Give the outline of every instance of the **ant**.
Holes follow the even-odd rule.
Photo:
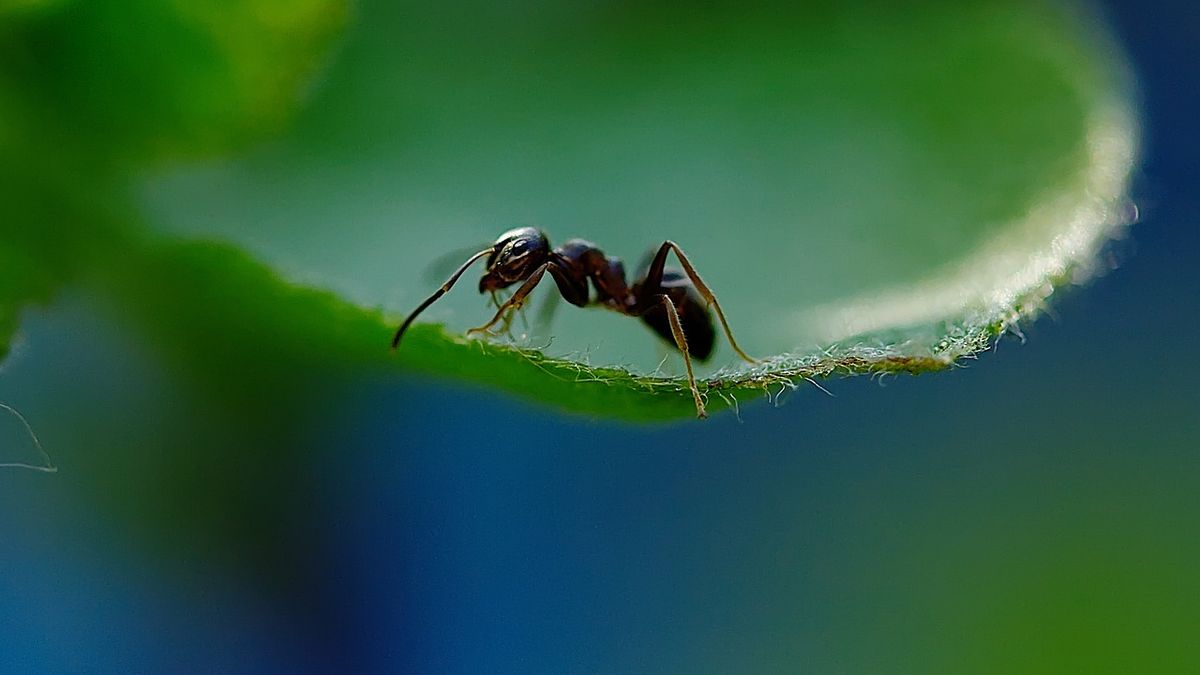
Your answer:
[[[592,243],[581,239],[572,239],[552,249],[545,233],[535,228],[523,227],[506,231],[489,247],[470,256],[439,289],[423,302],[405,319],[392,340],[392,350],[397,347],[406,331],[418,315],[448,291],[475,261],[487,257],[486,270],[478,285],[480,293],[493,293],[520,282],[524,282],[506,302],[497,304],[498,310],[489,322],[466,332],[494,334],[491,328],[503,320],[511,321],[511,312],[523,306],[526,297],[549,272],[563,298],[579,307],[595,304],[625,315],[639,318],[682,354],[698,417],[705,418],[707,414],[693,374],[691,357],[706,361],[713,351],[715,332],[709,308],[714,309],[730,345],[740,357],[750,363],[758,363],[737,345],[718,301],[678,245],[671,241],[664,241],[644,271],[632,285],[627,284],[623,261],[606,255]],[[684,271],[666,267],[667,254],[673,250]],[[597,293],[593,299],[589,297],[588,279]]]

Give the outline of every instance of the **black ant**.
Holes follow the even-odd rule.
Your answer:
[[[758,363],[737,345],[718,301],[678,245],[671,241],[664,241],[639,279],[628,285],[623,263],[617,258],[607,256],[592,243],[581,239],[571,239],[553,250],[545,233],[534,228],[522,227],[503,233],[492,246],[469,257],[441,287],[415,309],[398,329],[392,341],[392,349],[396,348],[408,328],[419,314],[448,291],[474,262],[486,256],[486,271],[479,283],[479,291],[494,293],[519,282],[524,282],[508,300],[499,305],[495,316],[486,324],[469,330],[468,334],[481,332],[492,334],[491,328],[524,304],[526,298],[548,272],[554,280],[563,298],[579,307],[596,304],[625,315],[639,317],[662,338],[682,353],[698,416],[704,419],[707,415],[692,371],[691,356],[705,362],[713,351],[715,332],[708,307],[713,307],[733,350],[747,362]],[[683,272],[665,267],[667,254],[673,250],[683,268]],[[589,298],[589,278],[596,292],[595,298]]]

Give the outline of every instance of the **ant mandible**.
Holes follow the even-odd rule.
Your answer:
[[[546,234],[535,228],[523,227],[506,231],[489,247],[470,256],[445,283],[410,314],[395,333],[392,344],[394,350],[416,317],[448,291],[475,261],[487,257],[486,270],[478,285],[480,293],[495,292],[520,282],[524,282],[486,324],[469,330],[468,334],[481,332],[492,334],[491,328],[521,306],[546,273],[550,274],[564,299],[579,307],[595,304],[625,315],[639,318],[682,354],[699,418],[707,416],[693,373],[691,358],[707,361],[714,346],[715,333],[709,308],[714,309],[730,345],[741,358],[752,364],[759,362],[743,352],[734,338],[719,303],[678,245],[669,240],[662,243],[643,274],[631,285],[627,283],[624,265],[618,258],[607,256],[592,243],[581,239],[572,239],[552,249]],[[669,251],[674,251],[683,268],[682,272],[665,267]],[[589,297],[588,279],[597,292],[594,298]]]

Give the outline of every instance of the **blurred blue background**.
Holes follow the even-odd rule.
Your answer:
[[[364,379],[326,375],[321,406],[294,406],[277,423],[291,453],[254,458],[234,452],[192,457],[186,471],[204,478],[187,494],[158,472],[162,439],[186,429],[197,447],[252,447],[241,428],[194,419],[192,399],[164,383],[163,367],[79,292],[24,315],[21,345],[0,376],[0,397],[30,417],[73,420],[37,429],[49,451],[75,446],[55,476],[7,470],[0,477],[0,672],[688,672],[928,673],[933,672],[1200,672],[1200,574],[1200,366],[1194,358],[1200,290],[1200,135],[1196,134],[1200,17],[1196,7],[1114,2],[1103,6],[1134,67],[1142,99],[1145,147],[1134,187],[1142,221],[1109,249],[1114,270],[1055,301],[1053,312],[961,369],[931,377],[841,380],[786,395],[778,408],[759,401],[734,416],[648,428],[582,420],[465,386],[413,376]],[[113,454],[85,446],[88,438],[121,437],[131,451]],[[227,503],[228,485],[243,482],[262,499]],[[167,494],[179,510],[127,515]],[[87,476],[99,469],[122,475],[123,493]],[[75,391],[67,405],[56,392]]]

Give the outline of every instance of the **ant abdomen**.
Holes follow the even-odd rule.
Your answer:
[[[667,295],[674,306],[691,355],[700,361],[706,361],[712,356],[716,335],[710,311],[688,278],[679,270],[664,270],[659,295]],[[646,304],[640,318],[671,346],[676,344],[666,307],[655,297],[643,297],[642,302]]]

